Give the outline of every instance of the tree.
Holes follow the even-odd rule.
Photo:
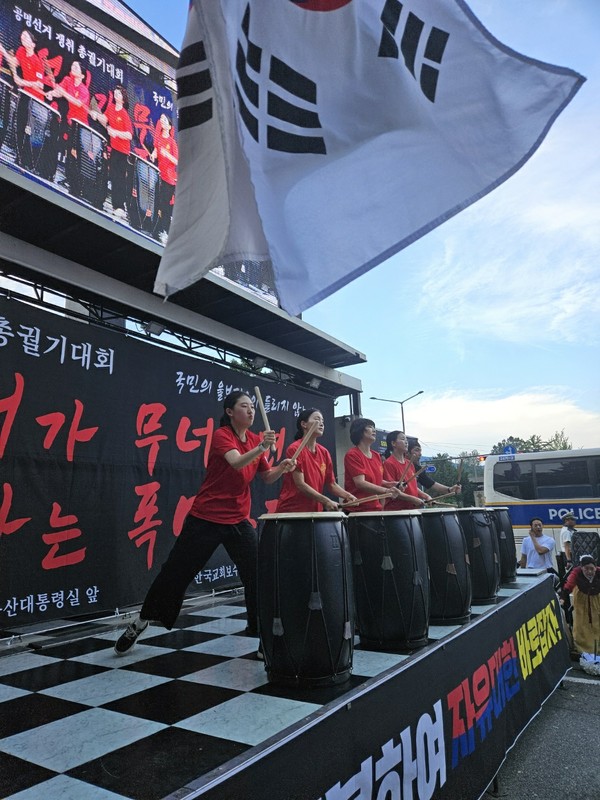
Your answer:
[[[493,446],[491,450],[491,454],[500,454],[504,453],[507,446],[513,446],[517,452],[534,452],[572,449],[572,444],[565,434],[563,430],[555,432],[549,440],[544,441],[541,436],[534,434],[527,439],[511,436],[502,440]]]

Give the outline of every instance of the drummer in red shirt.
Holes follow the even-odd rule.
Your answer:
[[[131,149],[131,142],[133,138],[133,126],[128,113],[129,103],[127,93],[124,87],[120,85],[113,90],[113,101],[106,109],[104,115],[98,115],[98,121],[105,125],[110,139],[110,149],[109,172],[111,184],[111,199],[114,217],[124,219],[127,215],[125,208],[128,198],[128,186],[129,170],[128,159]]]
[[[205,478],[197,494],[182,530],[166,561],[149,589],[138,618],[130,624],[114,646],[118,656],[128,652],[151,620],[170,630],[178,617],[188,585],[207,562],[219,545],[223,545],[236,565],[244,586],[249,635],[257,635],[256,575],[257,571],[257,534],[249,519],[251,505],[250,484],[258,472],[265,483],[273,483],[285,473],[294,469],[294,465],[288,458],[271,468],[264,456],[275,442],[275,432],[270,429],[259,435],[250,431],[255,415],[254,403],[243,391],[229,393],[224,402],[224,414],[212,441]]]
[[[35,51],[35,38],[26,28],[20,36],[21,45],[13,56],[6,51],[5,55],[10,65],[15,84],[21,91],[17,107],[16,126],[17,164],[29,170],[33,169],[33,157],[29,139],[31,132],[29,125],[29,112],[32,101],[44,101],[44,66],[42,60]]]
[[[350,425],[350,438],[354,445],[346,454],[344,458],[344,484],[346,491],[354,493],[359,500],[372,495],[383,495],[392,492],[392,499],[399,497],[400,492],[393,482],[384,480],[382,460],[378,452],[370,449],[376,438],[376,426],[372,420],[364,418],[356,418]],[[353,507],[357,512],[382,511],[382,505],[378,498]]]
[[[150,157],[154,162],[156,159],[160,174],[159,198],[157,232],[159,237],[165,244],[171,222],[174,199],[175,187],[177,182],[178,146],[173,136],[172,123],[168,116],[164,113],[160,116],[155,139],[155,147]]]
[[[384,478],[398,486],[400,493],[399,497],[395,499],[390,499],[385,502],[385,511],[412,510],[416,508],[422,508],[431,497],[419,489],[415,477],[415,471],[412,461],[408,455],[408,441],[406,436],[402,431],[396,430],[389,433],[386,438],[387,446],[383,468]]]
[[[324,432],[324,420],[321,410],[310,408],[302,411],[298,417],[295,441],[287,448],[286,459],[295,460],[295,454],[307,432],[316,421],[317,426],[295,462],[297,468],[292,472],[284,475],[276,513],[303,513],[339,510],[339,504],[323,493],[325,488],[334,495],[347,501],[354,501],[356,497],[344,489],[336,482],[331,457],[327,449],[316,441]]]

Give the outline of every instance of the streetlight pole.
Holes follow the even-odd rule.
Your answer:
[[[425,390],[419,390],[418,392],[408,397],[403,400],[397,400],[380,398],[371,396],[370,399],[386,402],[390,402],[400,404],[401,408],[402,430],[405,434],[405,428],[404,409],[403,407],[406,402],[423,393]]]

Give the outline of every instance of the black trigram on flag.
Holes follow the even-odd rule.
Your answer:
[[[178,97],[178,128],[180,132],[203,124],[209,121],[213,115],[213,106],[212,93],[210,97],[203,96],[212,89],[212,82],[209,69],[207,64],[205,48],[201,40],[186,47],[181,51],[176,74]]]
[[[270,119],[266,127],[266,141],[268,149],[297,154],[326,154],[325,142],[322,136],[293,133],[281,127],[279,123],[286,123],[297,128],[321,130],[321,123],[316,109],[317,101],[317,84],[276,57],[272,55],[269,66],[269,76],[270,86],[267,92],[267,113]],[[240,114],[246,128],[256,142],[261,141],[260,124],[257,114],[261,104],[259,83],[250,75],[249,71],[259,76],[262,68],[262,49],[252,42],[249,35],[250,17],[250,7],[247,5],[242,24],[245,47],[238,39],[236,59],[236,71],[237,75],[236,90]],[[296,102],[286,99],[283,94],[293,98]]]
[[[422,92],[431,102],[435,102],[435,98],[439,73],[439,69],[428,63],[421,63],[419,78],[416,74],[416,63],[417,51],[425,23],[413,13],[409,12],[398,47],[396,36],[403,5],[399,0],[387,0],[380,18],[383,24],[383,28],[378,57],[399,59],[401,51],[406,66],[413,76],[418,79]],[[441,64],[445,48],[449,37],[448,33],[436,27],[432,27],[426,42],[423,56],[424,62],[432,62],[436,64]]]

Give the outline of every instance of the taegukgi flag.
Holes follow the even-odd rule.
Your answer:
[[[166,297],[190,285],[216,266],[247,260],[272,262],[280,303],[291,315],[299,313],[396,253],[506,180],[535,152],[555,119],[586,80],[574,71],[536,61],[510,50],[485,30],[462,0],[192,0],[178,71],[180,175],[170,236],[157,276],[155,290]]]

